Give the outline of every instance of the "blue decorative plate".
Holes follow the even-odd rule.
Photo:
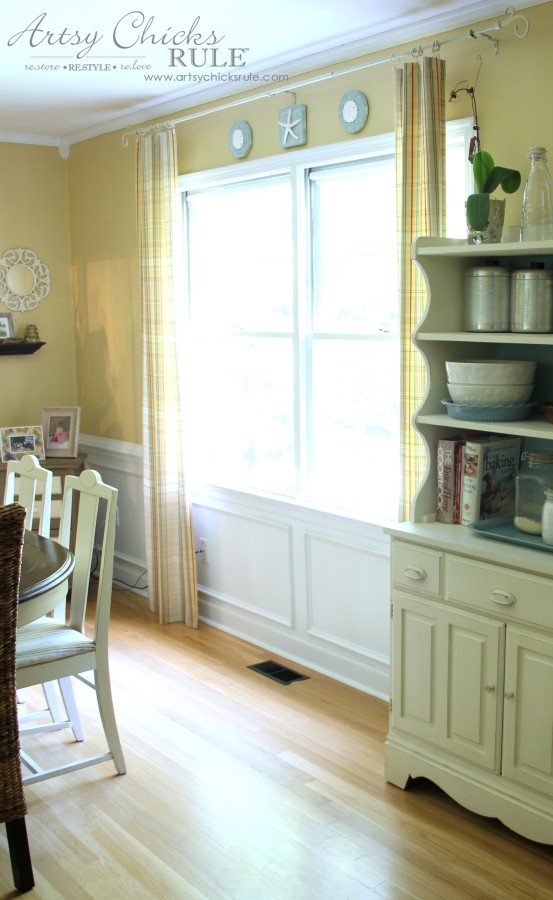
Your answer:
[[[530,415],[536,403],[531,403],[511,405],[502,405],[488,406],[460,404],[445,399],[440,402],[446,407],[448,415],[457,419],[475,421],[491,421],[496,422],[515,421],[527,419]]]

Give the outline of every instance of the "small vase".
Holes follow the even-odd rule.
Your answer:
[[[493,243],[497,243],[501,242],[505,213],[505,200],[490,199],[490,210],[488,223],[485,229],[481,231],[475,231],[467,222],[468,240],[468,244]]]

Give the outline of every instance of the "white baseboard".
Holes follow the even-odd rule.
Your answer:
[[[367,655],[345,654],[335,647],[315,641],[289,630],[282,630],[268,620],[258,616],[247,615],[239,607],[220,604],[215,598],[199,592],[199,616],[201,620],[228,633],[252,643],[265,650],[312,669],[378,698],[387,700],[390,695],[388,662]]]

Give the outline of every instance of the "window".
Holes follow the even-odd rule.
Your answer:
[[[395,164],[393,156],[388,154],[354,165],[343,164],[310,171],[311,248],[310,271],[312,288],[307,305],[307,326],[305,332],[309,392],[306,403],[307,459],[305,484],[308,502],[391,519],[397,512],[399,476],[399,380],[397,310]]]
[[[295,420],[295,329],[292,221],[292,195],[290,177],[270,177],[192,194],[187,197],[188,212],[189,310],[193,352],[194,413],[195,448],[192,469],[196,477],[204,482],[242,487],[294,497],[297,491]]]
[[[295,152],[283,162],[282,157],[183,179],[190,337],[187,396],[191,398],[193,478],[198,482],[283,497],[305,504],[372,519],[397,520],[399,479],[399,341],[398,330],[394,136],[324,150]],[[464,191],[465,129],[454,137],[448,161]],[[463,228],[462,216],[451,229]]]

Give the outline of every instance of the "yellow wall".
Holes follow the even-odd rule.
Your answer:
[[[67,164],[59,155],[58,149],[0,142],[0,170],[2,174],[0,194],[0,257],[8,248],[30,248],[49,269],[51,280],[51,292],[32,312],[11,312],[16,336],[23,336],[25,326],[30,323],[38,325],[40,337],[47,344],[31,356],[0,356],[0,426],[40,424],[42,406],[76,405],[77,398],[73,309],[71,296]],[[0,312],[10,311],[0,303]]]
[[[73,145],[69,161],[70,183],[70,216],[72,231],[72,271],[77,359],[77,383],[83,433],[141,443],[141,397],[140,310],[138,280],[135,190],[135,155],[133,146],[123,150],[120,135],[114,133]]]
[[[135,152],[132,144],[125,150],[121,145],[121,133],[113,133],[73,145],[68,163],[75,332],[67,336],[69,317],[54,296],[45,303],[64,325],[64,344],[71,359],[76,346],[76,380],[78,401],[82,408],[81,428],[88,434],[141,443],[141,393],[140,328],[135,217]],[[511,27],[496,33],[501,45],[496,57],[491,43],[481,38],[444,45],[440,53],[447,63],[446,87],[448,92],[460,82],[474,83],[482,59],[477,86],[478,107],[484,147],[494,155],[498,164],[528,171],[526,149],[537,142],[550,148],[553,162],[553,119],[548,113],[548,85],[553,84],[553,57],[549,37],[553,32],[553,1],[524,11],[530,22],[530,34],[520,41]],[[392,64],[387,64],[297,90],[297,101],[307,105],[309,147],[394,131]],[[254,144],[248,160],[280,154],[277,111],[292,101],[286,93],[177,125],[180,174],[236,163],[228,148],[228,131],[233,120],[245,117],[253,128]],[[60,204],[51,226],[39,228],[33,249],[44,252],[45,261],[56,266],[56,281],[66,263],[66,221]],[[351,136],[342,130],[336,114],[342,94],[351,88],[366,92],[370,105],[369,120],[362,132]],[[75,377],[72,369],[63,382],[68,387],[62,397],[40,389],[41,403],[70,403],[74,396]],[[56,381],[61,363],[52,349],[43,348],[44,384]],[[63,170],[64,162],[51,159],[54,151],[26,149],[29,174],[45,155],[54,171]],[[23,240],[32,245],[28,229],[15,235],[4,215],[0,224],[6,247]],[[507,200],[506,225],[518,224],[523,190]],[[472,114],[467,96],[461,93],[458,103],[447,105],[448,119],[459,118]],[[46,340],[53,342],[49,317],[36,317]],[[37,193],[43,201],[46,178],[44,165],[36,177]],[[29,374],[40,359],[40,351],[27,365]],[[10,150],[10,145],[0,145],[0,161]],[[54,253],[49,243],[55,236],[61,245]],[[21,363],[3,361],[12,370]],[[26,383],[37,384],[30,373]],[[19,406],[11,401],[10,413]],[[20,161],[20,186],[24,182]],[[347,68],[349,62],[333,68]]]

